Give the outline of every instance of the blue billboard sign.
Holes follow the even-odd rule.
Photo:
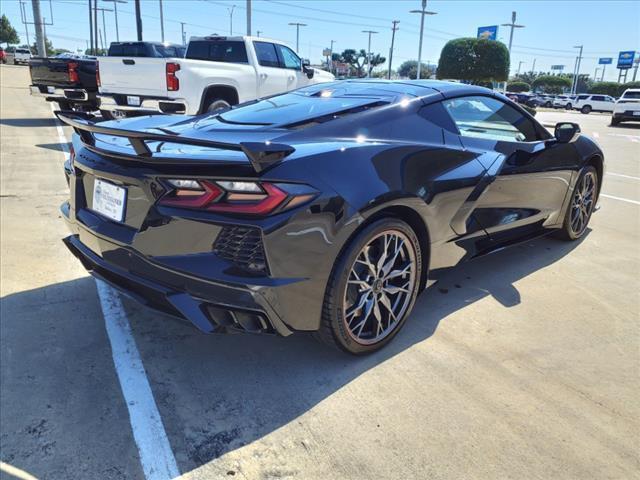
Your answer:
[[[609,57],[605,58],[599,58],[599,62],[597,62],[601,65],[607,65],[612,64],[613,58]]]
[[[619,69],[628,69],[632,67],[635,54],[635,51],[621,51],[618,58],[617,67]]]
[[[477,39],[495,40],[497,39],[498,25],[492,26],[479,27],[477,31]]]

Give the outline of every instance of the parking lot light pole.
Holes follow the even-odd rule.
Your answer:
[[[523,64],[527,62],[524,61],[519,61],[518,70],[517,68],[516,76],[519,75],[522,63]]]
[[[235,4],[228,8],[226,9],[229,11],[230,19],[230,34],[232,37],[233,33],[233,13],[236,6],[235,5]]]
[[[602,69],[598,67],[595,68],[593,79],[594,77],[594,81],[598,81],[597,80],[598,71]]]
[[[180,22],[181,26],[182,43],[184,47],[185,45],[186,47],[186,35],[184,27],[185,26],[185,22]]]
[[[514,29],[519,28],[525,28],[525,25],[516,24],[517,13],[514,11],[512,11],[512,16],[511,23],[500,24],[503,26],[510,27],[510,34],[508,48],[509,58],[511,64],[511,53]],[[508,82],[508,78],[504,85],[504,91],[506,92]]]
[[[164,32],[164,27],[163,8],[163,4],[162,0],[159,0],[160,23],[161,31],[161,40],[164,44],[165,39]]]
[[[368,40],[367,61],[367,73],[366,77],[368,78],[370,77],[371,69],[371,38],[372,34],[377,34],[378,32],[377,31],[367,30],[363,30],[362,33],[368,33]]]
[[[302,25],[302,27],[307,26],[307,24],[295,22],[290,22],[289,25],[292,26],[296,26],[296,53],[300,54],[299,53],[299,29]]]
[[[422,49],[423,39],[424,23],[424,19],[425,15],[436,15],[437,12],[426,11],[427,0],[422,0],[422,6],[421,10],[411,10],[410,13],[420,13],[421,15],[420,33],[419,40],[418,56],[417,73],[417,79],[421,79],[421,67]]]

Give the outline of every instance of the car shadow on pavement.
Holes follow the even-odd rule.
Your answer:
[[[129,316],[167,432],[182,472],[190,471],[242,446],[249,444],[291,422],[369,370],[432,336],[440,323],[453,313],[487,296],[492,296],[507,309],[523,301],[514,284],[523,278],[563,258],[582,242],[563,242],[545,237],[468,263],[446,274],[442,280],[422,293],[407,324],[395,339],[381,351],[367,357],[354,357],[328,348],[306,335],[293,335],[287,338],[243,335],[206,336],[177,322],[168,322],[133,302],[126,302]]]
[[[59,143],[48,143],[44,144],[36,144],[35,146],[40,148],[57,151],[59,152],[63,152],[65,151],[61,148],[63,144]],[[69,143],[66,145],[68,146],[71,144]]]
[[[560,260],[580,245],[586,236],[578,242],[563,242],[548,238],[539,239],[475,260],[450,271],[439,282],[422,293],[406,326],[386,348],[370,356],[354,357],[328,348],[303,333],[286,338],[245,334],[229,335],[204,335],[189,325],[149,310],[133,301],[125,300],[124,304],[164,424],[181,471],[186,472],[196,469],[225,454],[260,439],[293,421],[365,373],[417,344],[428,340],[448,316],[487,296],[492,296],[507,309],[524,300],[514,283]],[[70,412],[59,412],[54,421],[62,424],[54,430],[67,432],[58,442],[65,443],[70,435],[87,435],[91,437],[74,439],[73,444],[91,446],[94,429],[64,428],[66,422],[78,422],[78,417],[97,430],[104,427],[105,412],[122,412],[122,397],[96,395],[100,381],[113,380],[115,375],[101,317],[82,313],[100,309],[89,277],[2,297],[2,310],[14,327],[3,318],[3,381],[18,370],[26,378],[42,376],[41,365],[54,365],[58,362],[72,363],[79,379],[90,378],[91,382],[74,382],[74,398],[87,400],[87,405],[74,404],[74,419],[64,420]],[[63,327],[70,332],[49,339],[47,348],[38,352],[39,360],[33,372],[27,372],[20,359],[31,354],[20,350],[28,331],[34,328],[50,330]],[[2,414],[28,419],[46,418],[51,399],[44,397],[16,406],[20,411],[6,411]],[[1,459],[30,471],[41,472],[19,451],[21,443],[3,431],[3,457],[10,452],[10,458]],[[45,317],[37,316],[40,326],[32,324],[26,332],[16,329],[16,323],[32,317],[31,309],[44,309],[49,313]],[[56,310],[56,302],[73,301],[80,318],[74,319]],[[36,395],[46,395],[47,390],[37,390],[37,381],[20,379],[18,385]],[[56,379],[52,370],[46,379],[51,388],[64,379]],[[120,441],[121,455],[134,445]],[[83,462],[105,462],[85,454]],[[47,360],[46,351],[54,352],[57,357]],[[12,345],[13,355],[7,355],[7,345]],[[82,325],[82,335],[77,334],[78,325]],[[111,445],[113,441],[105,439],[103,445]],[[86,466],[104,469],[105,465]],[[87,350],[87,342],[96,346]],[[82,348],[74,347],[80,339]]]
[[[56,119],[52,118],[0,118],[0,125],[10,126],[15,127],[55,127],[57,124]]]

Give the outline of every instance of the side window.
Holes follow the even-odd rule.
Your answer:
[[[595,101],[604,101],[605,99],[605,97],[601,95],[594,95],[593,97],[592,95],[592,100]]]
[[[495,98],[480,96],[468,96],[443,101],[442,104],[451,116],[462,136],[514,142],[529,142],[539,140],[533,122],[512,107]]]
[[[269,67],[274,67],[279,68],[280,66],[277,53],[274,44],[265,42],[258,42],[253,42],[256,53],[258,59],[258,63],[262,66]]]
[[[301,70],[302,66],[300,58],[290,49],[288,47],[281,45],[277,45],[281,56],[284,67],[290,69]]]
[[[579,95],[577,98],[577,100],[585,100],[589,98],[589,95]]]

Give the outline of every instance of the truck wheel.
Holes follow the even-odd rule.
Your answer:
[[[616,126],[619,125],[620,121],[620,120],[612,116],[610,125],[612,126]]]
[[[214,98],[203,109],[204,113],[214,113],[218,111],[226,109],[230,107],[230,104],[225,100],[218,98],[219,99]]]
[[[572,110],[572,105],[571,103],[567,103],[565,106],[565,109],[568,110]]]

